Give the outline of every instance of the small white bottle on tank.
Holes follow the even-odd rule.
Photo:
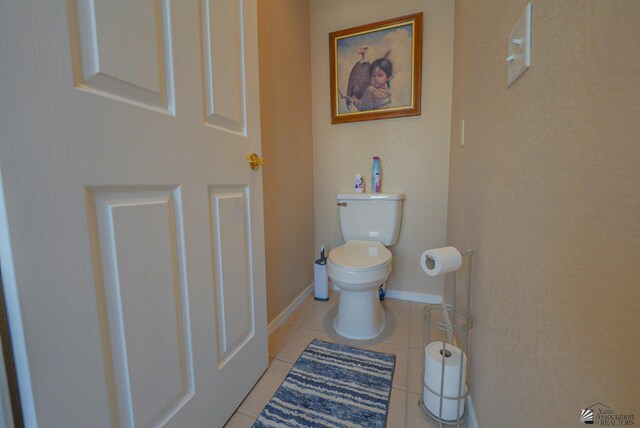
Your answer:
[[[358,173],[358,174],[355,175],[354,184],[354,193],[363,193],[364,191],[364,180],[362,175]]]

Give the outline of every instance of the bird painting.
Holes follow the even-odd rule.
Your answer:
[[[361,47],[358,51],[360,58],[353,67],[350,73],[347,86],[346,95],[341,97],[345,100],[346,108],[350,110],[352,105],[356,106],[362,96],[369,85],[370,79],[370,70],[371,62],[375,54],[373,48],[366,45]]]
[[[422,14],[416,14],[336,31],[329,34],[330,92],[331,124],[354,122],[420,114],[420,82],[422,55]]]
[[[353,67],[350,74],[347,87],[347,96],[343,95],[339,90],[340,99],[344,99],[347,109],[351,112],[351,106],[360,111],[359,104],[361,99],[371,84],[371,67],[372,63],[371,59],[375,56],[373,48],[369,46],[362,46],[358,52],[361,58]],[[381,59],[387,59],[392,51],[389,49]]]

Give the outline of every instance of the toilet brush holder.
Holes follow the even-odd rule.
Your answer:
[[[327,259],[326,257],[322,257],[314,262],[314,299],[318,301],[329,301],[328,288],[328,283],[327,264],[326,266]]]

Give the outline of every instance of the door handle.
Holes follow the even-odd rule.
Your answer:
[[[347,203],[345,202],[340,202],[336,204],[338,205],[336,206],[346,207],[347,205]]]
[[[264,166],[266,165],[266,161],[263,157],[259,157],[256,153],[252,153],[248,155],[247,154],[246,160],[248,160],[251,168],[253,171],[258,170],[260,166]]]

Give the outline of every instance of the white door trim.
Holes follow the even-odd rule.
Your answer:
[[[4,187],[2,180],[2,172],[0,169],[0,268],[2,272],[2,278],[5,297],[6,308],[11,337],[17,378],[19,383],[19,389],[24,423],[25,427],[37,427],[37,422],[30,375],[20,307],[10,239],[10,232],[6,215],[7,211],[5,206]],[[6,383],[6,373],[4,369],[4,360],[2,360],[3,378]],[[2,407],[5,408],[5,397],[2,395]]]

